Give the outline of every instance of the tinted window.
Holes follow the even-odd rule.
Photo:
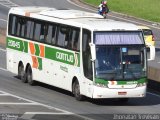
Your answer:
[[[9,25],[10,23],[9,28],[9,34],[15,35],[16,34],[16,30],[17,26],[16,27],[17,23],[18,20],[16,16],[10,15],[10,18]]]
[[[55,45],[69,49],[77,51],[81,50],[80,49],[80,30],[81,29],[66,25],[58,24],[51,23],[47,21],[39,20],[26,17],[18,16],[14,15],[10,15],[9,22],[9,34],[13,34],[12,35],[24,38],[31,40],[35,40],[36,41],[53,45]]]
[[[92,68],[91,55],[89,43],[91,42],[91,32],[87,30],[83,30],[82,41],[83,56],[83,69],[85,77],[86,77],[91,80],[93,79]]]
[[[34,39],[38,41],[40,38],[41,25],[42,24],[36,23],[35,26]]]
[[[65,26],[60,26],[58,32],[57,44],[58,46],[67,47],[69,38],[69,28],[68,28]]]
[[[51,43],[54,45],[56,40],[55,35],[56,30],[56,26],[54,25],[49,25],[47,26],[46,35],[46,43],[52,44]]]
[[[79,37],[80,31],[79,29],[72,29],[71,32],[71,36],[70,40],[71,40],[69,44],[69,48],[73,49],[74,50],[80,50],[80,41]]]
[[[152,31],[147,29],[143,29],[144,36],[145,35],[152,35]]]

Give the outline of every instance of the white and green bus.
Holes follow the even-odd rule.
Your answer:
[[[12,72],[18,75],[22,82],[32,85],[37,81],[73,92],[74,95],[77,100],[82,100],[85,96],[96,99],[101,98],[119,98],[123,101],[127,101],[129,98],[140,97],[144,97],[146,93],[147,75],[147,58],[146,49],[142,32],[137,26],[133,24],[105,19],[101,15],[75,10],[59,10],[54,8],[40,7],[17,7],[10,9],[8,17],[7,38],[6,44],[7,54],[7,69]]]

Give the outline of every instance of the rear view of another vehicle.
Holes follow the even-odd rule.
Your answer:
[[[154,46],[155,46],[155,42],[154,37],[152,30],[148,27],[144,26],[140,26],[140,28],[143,32],[146,45],[148,48],[149,45]]]

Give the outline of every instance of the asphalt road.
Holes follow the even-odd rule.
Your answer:
[[[138,118],[147,114],[157,115],[160,120],[160,95],[154,93],[150,91],[147,92],[147,96],[145,98],[137,99],[132,99],[126,104],[118,103],[117,101],[110,99],[101,100],[97,101],[97,100],[86,99],[86,101],[80,102],[75,100],[71,93],[57,88],[40,83],[33,87],[23,83],[18,79],[17,80],[16,75],[6,71],[6,54],[5,50],[1,49],[0,52],[0,113],[13,112],[16,114],[23,114],[27,112],[34,112],[34,116],[30,114],[27,118],[38,119],[54,119],[69,119],[88,119],[88,118],[100,120],[111,120],[115,117],[116,120],[116,115],[123,114],[131,114]],[[47,6],[51,7],[62,8],[84,9],[73,5],[69,3],[65,0],[58,1],[58,0],[19,0],[12,0],[12,2],[19,6],[30,5]],[[6,22],[8,9],[10,8],[0,5],[0,26],[5,28]],[[153,63],[151,62],[149,63],[150,65],[155,64],[155,66],[158,66],[159,58],[159,53],[157,50],[157,59]],[[54,113],[59,113],[61,116],[61,118],[57,118],[60,116],[55,116]],[[77,116],[72,113],[84,116],[86,117]],[[160,33],[157,28],[153,28]],[[43,115],[46,113],[53,113],[51,114]],[[112,16],[113,19],[119,19]],[[134,18],[126,18],[132,20]],[[44,114],[38,114],[38,115],[35,112]],[[112,15],[117,15],[113,13]]]

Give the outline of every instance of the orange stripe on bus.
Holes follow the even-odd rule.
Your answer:
[[[39,45],[40,51],[40,57],[44,57],[44,53],[45,55],[44,50],[45,49],[44,45]]]
[[[37,57],[36,56],[32,56],[32,60],[33,64],[32,67],[38,69],[39,64],[38,61]]]
[[[31,43],[30,41],[29,45],[31,54],[34,55],[35,53],[35,48],[34,43]]]

